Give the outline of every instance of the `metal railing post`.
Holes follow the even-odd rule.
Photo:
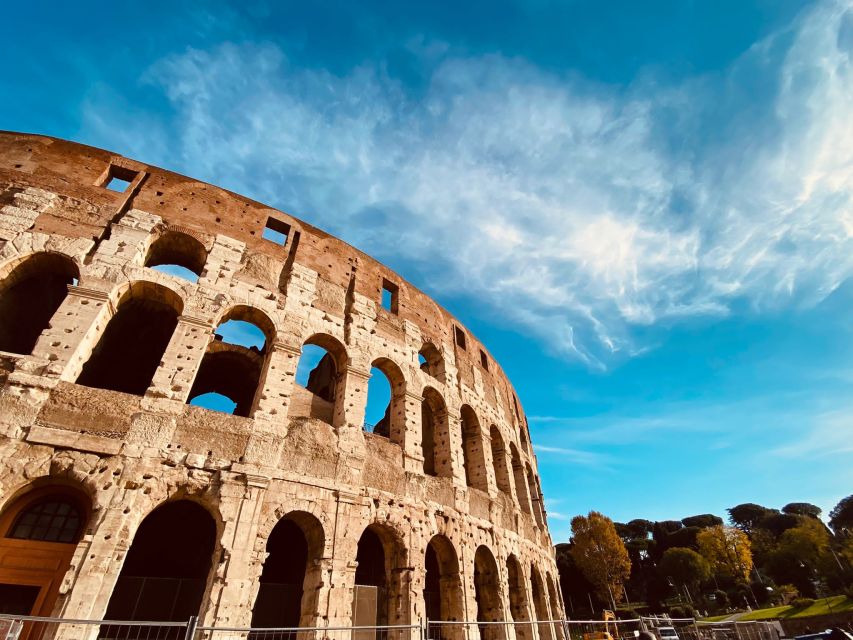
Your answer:
[[[183,640],[194,640],[194,639],[198,625],[198,616],[190,616],[186,626],[185,639]]]

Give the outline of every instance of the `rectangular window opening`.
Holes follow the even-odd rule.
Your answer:
[[[105,178],[102,185],[105,188],[118,193],[124,193],[137,176],[138,172],[128,168],[110,164]]]
[[[465,334],[462,329],[457,326],[454,327],[455,335],[455,339],[456,343],[461,349],[466,350],[466,339]]]
[[[291,230],[290,225],[280,220],[268,217],[262,236],[265,239],[281,246],[285,246]]]
[[[489,370],[489,362],[488,357],[485,352],[481,349],[480,352],[480,359],[482,368],[487,371]]]
[[[388,280],[383,278],[381,303],[383,308],[391,312],[396,314],[398,310],[398,286]]]

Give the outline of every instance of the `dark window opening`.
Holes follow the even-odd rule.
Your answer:
[[[381,298],[382,307],[395,314],[398,313],[398,296],[399,290],[397,285],[386,279],[383,279],[382,288],[382,300]]]
[[[428,621],[459,621],[464,620],[462,587],[457,556],[452,544],[444,535],[438,534],[430,540],[425,555],[425,577],[423,594]],[[455,637],[452,630],[437,624],[435,628],[429,629],[427,636],[439,640]]]
[[[463,405],[461,409],[461,418],[463,442],[463,463],[467,485],[486,491],[487,487],[484,451],[480,424],[475,412],[469,405]]]
[[[475,590],[476,618],[478,622],[497,622],[502,620],[502,606],[499,591],[499,579],[496,562],[492,553],[485,546],[479,546],[475,552],[474,567],[474,582]],[[484,640],[500,640],[502,628],[496,625],[481,625],[480,630],[480,637]]]
[[[270,217],[268,217],[265,227],[262,233],[263,238],[281,246],[285,246],[291,230],[290,225],[280,220]]]
[[[199,613],[213,557],[216,529],[213,519],[204,508],[191,501],[182,500],[164,504],[147,516],[137,530],[110,599],[104,618],[110,620],[186,621],[190,617]],[[110,627],[108,633],[115,631],[115,627]]]
[[[34,504],[19,514],[6,537],[17,539],[49,542],[74,543],[79,539],[80,532],[82,525],[82,518],[78,508],[67,500],[53,498]]]
[[[456,344],[462,349],[465,350],[466,348],[466,338],[465,334],[462,329],[457,326],[454,326],[454,331]]]
[[[436,476],[435,453],[435,417],[428,401],[424,400],[422,404],[422,453],[424,460],[424,474]]]
[[[440,352],[436,346],[430,342],[426,342],[419,351],[418,358],[420,369],[429,375],[440,380],[444,377],[444,362]]]
[[[11,584],[0,584],[0,614],[16,616],[23,616],[32,615],[32,611],[38,597],[40,590],[40,586]],[[15,637],[13,633],[6,637]]]
[[[422,429],[421,438],[422,453],[424,460],[424,474],[433,476],[444,475],[450,476],[450,460],[448,443],[449,435],[446,406],[440,394],[432,388],[425,388],[421,408]]]
[[[270,535],[266,547],[268,555],[263,564],[263,570],[259,581],[260,585],[253,610],[251,623],[251,627],[298,627],[300,622],[301,606],[308,554],[308,543],[302,529],[291,520],[281,520],[275,527]]]
[[[367,528],[362,535],[358,544],[356,560],[355,587],[353,621],[354,626],[371,626],[388,624],[388,608],[386,570],[386,561],[384,547],[380,538],[373,530]]]
[[[146,266],[175,277],[179,277],[193,282],[197,281],[203,270],[207,257],[207,250],[199,240],[186,233],[175,231],[167,231],[151,244],[144,262]]]
[[[34,254],[16,266],[0,284],[0,350],[20,354],[30,354],[40,336],[48,327],[53,316],[66,297],[68,286],[76,283],[79,273],[74,262],[63,256],[46,252]]]
[[[188,398],[188,403],[210,409],[245,417],[250,414],[260,379],[263,358],[259,352],[243,347],[213,342],[203,358]],[[229,412],[229,404],[233,404],[233,409]],[[231,402],[226,404],[222,396]],[[217,397],[209,397],[214,393]]]
[[[486,354],[483,350],[480,350],[480,360],[482,368],[487,371],[489,370],[489,360]]]
[[[496,482],[498,489],[508,494],[510,493],[510,478],[507,463],[507,456],[503,440],[500,433],[494,425],[490,429],[490,437],[493,463]]]
[[[507,559],[506,563],[509,589],[510,611],[513,621],[519,622],[528,620],[528,615],[526,591],[520,564],[514,555],[510,555]],[[529,625],[519,625],[517,628],[517,635],[520,640],[530,640],[532,634]]]
[[[101,337],[77,379],[77,383],[86,386],[140,395],[144,395],[150,384],[177,325],[180,306],[180,301],[165,302],[150,298],[129,296],[128,300],[119,303],[118,311],[109,321]],[[167,298],[176,297],[172,292],[160,287],[159,292]]]

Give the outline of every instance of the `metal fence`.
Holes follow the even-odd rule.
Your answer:
[[[107,621],[101,621],[24,616],[0,615],[0,640],[189,640],[188,635],[195,619],[184,622]]]
[[[679,640],[779,640],[785,636],[779,622],[705,622],[692,619],[673,619],[666,617],[646,617],[635,619],[611,621],[587,620],[567,620],[500,622],[427,621],[410,625],[396,625],[332,627],[268,628],[200,626],[194,616],[185,622],[105,621],[19,616],[0,614],[0,640],[612,640],[635,640],[640,631],[650,631],[659,640],[672,640],[671,636],[662,637],[659,628],[674,627]]]

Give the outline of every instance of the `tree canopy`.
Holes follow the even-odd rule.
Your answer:
[[[822,509],[811,503],[799,502],[793,502],[784,506],[781,511],[785,514],[794,515],[806,516],[814,518],[818,518],[822,512]]]
[[[630,576],[631,563],[627,550],[612,521],[601,513],[592,511],[586,516],[578,515],[571,520],[572,536],[571,555],[577,565],[588,580],[594,585],[596,593],[603,600],[621,601],[624,581]]]
[[[673,547],[664,552],[658,567],[664,576],[671,577],[677,584],[692,586],[697,585],[710,577],[711,569],[704,557],[692,549],[681,547]]]
[[[752,568],[752,557],[750,541],[746,534],[738,528],[732,527],[717,526],[701,530],[697,537],[699,552],[706,560],[716,575],[731,577],[739,581],[747,582]]]
[[[727,509],[729,515],[729,519],[732,525],[748,533],[758,526],[761,520],[766,516],[777,511],[754,503],[743,503]]]
[[[839,535],[843,530],[853,530],[853,495],[849,495],[841,500],[831,511],[829,515],[829,522],[834,532]]]

